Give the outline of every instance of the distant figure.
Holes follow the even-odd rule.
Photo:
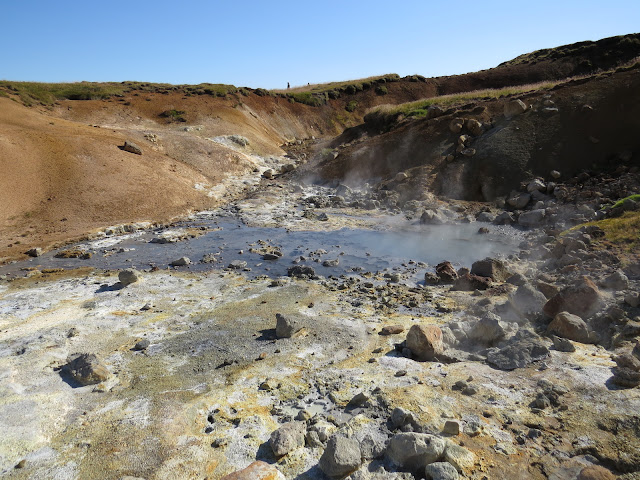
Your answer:
[[[287,89],[291,88],[290,87],[290,83],[288,81],[287,85]]]

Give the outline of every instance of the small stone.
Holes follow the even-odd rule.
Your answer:
[[[127,286],[140,280],[142,277],[141,273],[137,270],[132,268],[130,269],[126,269],[119,272],[118,278],[122,286]]]
[[[79,383],[83,385],[91,385],[100,383],[106,380],[110,374],[105,365],[101,363],[99,359],[93,354],[81,354],[68,362],[64,369]]]
[[[121,148],[125,151],[139,155],[142,155],[142,150],[139,146],[132,142],[125,141],[124,146]]]
[[[430,464],[425,467],[425,473],[427,480],[458,480],[459,476],[457,471],[454,466],[447,462],[435,462]]]
[[[556,170],[553,170],[550,172],[550,176],[555,179],[557,180],[558,179],[561,177],[561,173],[560,172]]]
[[[248,266],[246,261],[239,260],[235,260],[231,262],[230,262],[228,266],[228,268],[238,270],[243,269]]]
[[[413,413],[400,407],[396,407],[392,412],[390,418],[391,423],[394,428],[399,428],[405,425],[410,424],[414,422],[414,418]]]
[[[170,265],[175,267],[178,266],[184,266],[189,265],[191,264],[191,260],[187,257],[182,257],[173,261],[172,261]]]
[[[559,337],[554,335],[552,338],[554,347],[557,351],[569,353],[577,351],[575,347],[569,339]]]
[[[147,339],[140,340],[142,341],[137,342],[133,348],[133,350],[137,351],[141,351],[146,349],[149,347],[150,343],[151,342]]]
[[[499,282],[504,282],[511,274],[506,268],[503,262],[493,258],[488,257],[483,260],[480,260],[473,263],[470,273],[473,275],[477,275],[483,277],[489,277],[492,281]]]
[[[527,106],[523,101],[519,99],[514,99],[516,100],[512,100],[505,104],[504,109],[504,113],[505,117],[509,118],[523,113],[527,110]]]
[[[442,341],[442,332],[440,328],[434,325],[413,325],[407,335],[406,344],[416,358],[422,361],[431,361],[437,356],[444,353],[444,345]]]
[[[383,327],[380,333],[380,335],[384,335],[385,336],[398,334],[403,332],[405,328],[401,325],[388,325],[384,327]]]
[[[444,434],[453,435],[457,435],[460,433],[461,429],[461,425],[459,420],[447,420],[444,425],[443,432]]]
[[[289,338],[302,329],[302,325],[299,319],[289,316],[286,317],[281,314],[277,313],[276,316],[276,338]]]
[[[73,327],[69,329],[67,333],[67,338],[71,338],[75,337],[79,335],[79,330],[75,327]]]
[[[341,435],[336,435],[330,438],[324,451],[318,463],[321,470],[330,477],[343,477],[359,468],[362,462],[362,457],[359,443],[355,439],[345,437]]]
[[[36,247],[37,248],[32,248],[26,251],[26,255],[33,257],[38,257],[42,255],[44,253],[43,252],[42,248]]]
[[[272,433],[269,440],[269,443],[276,457],[280,457],[296,449],[304,446],[305,442],[305,427],[303,422],[290,422],[284,424]]]

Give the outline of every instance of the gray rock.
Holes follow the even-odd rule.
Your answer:
[[[386,435],[380,432],[376,435],[366,434],[359,443],[360,445],[361,457],[366,460],[370,460],[382,457],[386,451],[387,441]]]
[[[553,170],[550,172],[550,176],[555,179],[557,180],[558,179],[561,177],[561,173],[560,172],[556,170]]]
[[[133,350],[137,351],[141,351],[144,350],[149,347],[150,343],[151,342],[147,339],[140,340],[142,341],[137,342],[133,348]]]
[[[426,210],[422,215],[420,219],[420,223],[425,224],[435,225],[439,225],[447,223],[448,221],[447,217],[438,211],[430,210]]]
[[[453,435],[457,435],[460,433],[461,429],[461,424],[459,420],[447,420],[444,425],[443,432],[444,434]]]
[[[233,261],[229,263],[228,268],[239,270],[244,268],[248,266],[246,261],[238,260],[233,260]]]
[[[315,431],[307,431],[306,435],[305,436],[305,445],[310,448],[319,448],[324,447],[324,445],[320,439],[318,433]]]
[[[515,219],[512,213],[506,211],[501,213],[494,219],[493,223],[497,225],[510,225],[514,223],[515,223]]]
[[[495,215],[489,212],[481,212],[476,216],[476,221],[481,222],[490,223],[494,221],[496,217]]]
[[[289,277],[301,278],[305,279],[310,278],[314,278],[316,275],[315,271],[312,267],[303,265],[296,265],[287,269],[287,273]]]
[[[44,253],[43,252],[42,248],[36,247],[37,248],[32,248],[26,251],[26,255],[33,257],[38,257],[42,255]]]
[[[458,472],[460,472],[465,469],[470,469],[475,465],[476,458],[474,453],[450,441],[447,441],[443,457],[443,460],[454,466]]]
[[[126,141],[125,140],[124,146],[121,148],[125,151],[139,155],[142,155],[142,150],[139,146],[134,143]]]
[[[536,191],[546,191],[546,185],[541,180],[537,179],[528,184],[527,187],[527,191],[528,193],[532,193]]]
[[[541,360],[549,356],[549,351],[545,344],[533,333],[520,330],[507,346],[499,349],[494,349],[489,352],[487,356],[488,363],[502,370],[511,370],[519,368],[523,368],[535,361]]]
[[[506,332],[505,327],[497,316],[492,314],[489,314],[473,325],[467,336],[476,342],[479,342],[490,345],[505,338]]]
[[[467,129],[472,135],[477,136],[481,135],[483,132],[483,127],[481,122],[475,119],[468,119],[465,124],[466,129]]]
[[[391,423],[395,428],[399,428],[407,424],[411,424],[414,420],[413,413],[400,407],[396,407],[392,412],[390,419]]]
[[[191,264],[191,260],[187,257],[182,257],[180,258],[175,260],[171,262],[170,266],[185,266]]]
[[[101,383],[107,379],[110,374],[106,366],[93,354],[81,354],[76,357],[71,359],[65,366],[65,370],[69,373],[74,380],[83,385],[89,385]]]
[[[534,227],[542,225],[544,223],[546,211],[545,209],[536,209],[526,212],[524,212],[519,216],[518,221],[519,224],[526,227]]]
[[[516,100],[512,100],[505,104],[504,109],[504,113],[505,117],[509,118],[523,113],[527,110],[527,106],[523,101],[519,99],[514,99]]]
[[[271,169],[267,169],[262,173],[262,177],[266,179],[272,179],[274,174],[273,170]]]
[[[387,448],[387,454],[394,463],[403,468],[415,470],[422,469],[429,464],[439,460],[443,455],[445,448],[445,440],[433,435],[420,433],[409,432],[407,433],[400,433],[393,436]]]
[[[454,466],[447,462],[435,462],[430,464],[425,467],[425,473],[427,480],[458,480],[459,476],[457,471]]]
[[[521,315],[528,318],[535,316],[541,313],[547,299],[542,293],[528,284],[525,284],[518,287],[518,288],[514,294],[510,296],[509,301],[510,306]]]
[[[272,433],[269,440],[269,443],[276,457],[280,457],[292,451],[305,445],[305,424],[301,422],[290,422],[284,424]]]
[[[326,475],[336,478],[343,477],[359,468],[362,462],[361,452],[359,443],[355,439],[349,438],[340,435],[336,435],[330,438],[324,451],[319,461],[319,467]]]
[[[507,204],[517,209],[524,209],[531,200],[531,195],[528,193],[520,193],[513,191],[510,195],[506,200]]]
[[[141,273],[137,270],[132,268],[130,269],[126,269],[119,272],[118,277],[119,281],[123,287],[139,281],[142,277]]]
[[[604,288],[614,290],[624,290],[628,288],[629,282],[628,278],[621,270],[617,270],[610,275],[604,278],[600,285]]]
[[[624,301],[630,306],[635,308],[639,306],[640,304],[640,295],[636,292],[632,292],[625,295]]]
[[[557,351],[568,353],[575,352],[576,348],[571,342],[570,340],[553,335],[552,339],[554,347]]]
[[[289,316],[286,317],[277,312],[276,317],[276,334],[277,338],[290,338],[303,327],[302,322],[297,318]]]

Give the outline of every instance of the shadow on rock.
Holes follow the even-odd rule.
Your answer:
[[[124,288],[123,284],[119,282],[117,282],[111,285],[105,284],[104,284],[99,287],[95,292],[96,293],[102,293],[112,291],[118,291]]]
[[[277,460],[275,456],[268,440],[259,445],[256,455],[255,459],[271,464],[275,464]]]

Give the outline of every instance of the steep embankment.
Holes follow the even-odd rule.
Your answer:
[[[411,175],[420,175],[424,182],[417,187],[456,198],[472,200],[492,200],[518,187],[518,183],[536,175],[547,176],[551,170],[559,170],[568,176],[584,170],[605,168],[620,162],[634,162],[633,153],[640,149],[640,141],[634,133],[640,126],[640,68],[636,67],[565,83],[549,90],[539,90],[521,95],[489,100],[476,99],[467,104],[445,110],[433,109],[429,116],[419,119],[398,119],[392,115],[385,126],[366,124],[346,132],[334,141],[334,154],[320,163],[320,174],[326,179],[345,179],[349,182],[385,180],[404,170],[418,168]],[[521,100],[527,110],[509,115],[504,112],[515,99]],[[469,119],[476,125],[470,129]]]

